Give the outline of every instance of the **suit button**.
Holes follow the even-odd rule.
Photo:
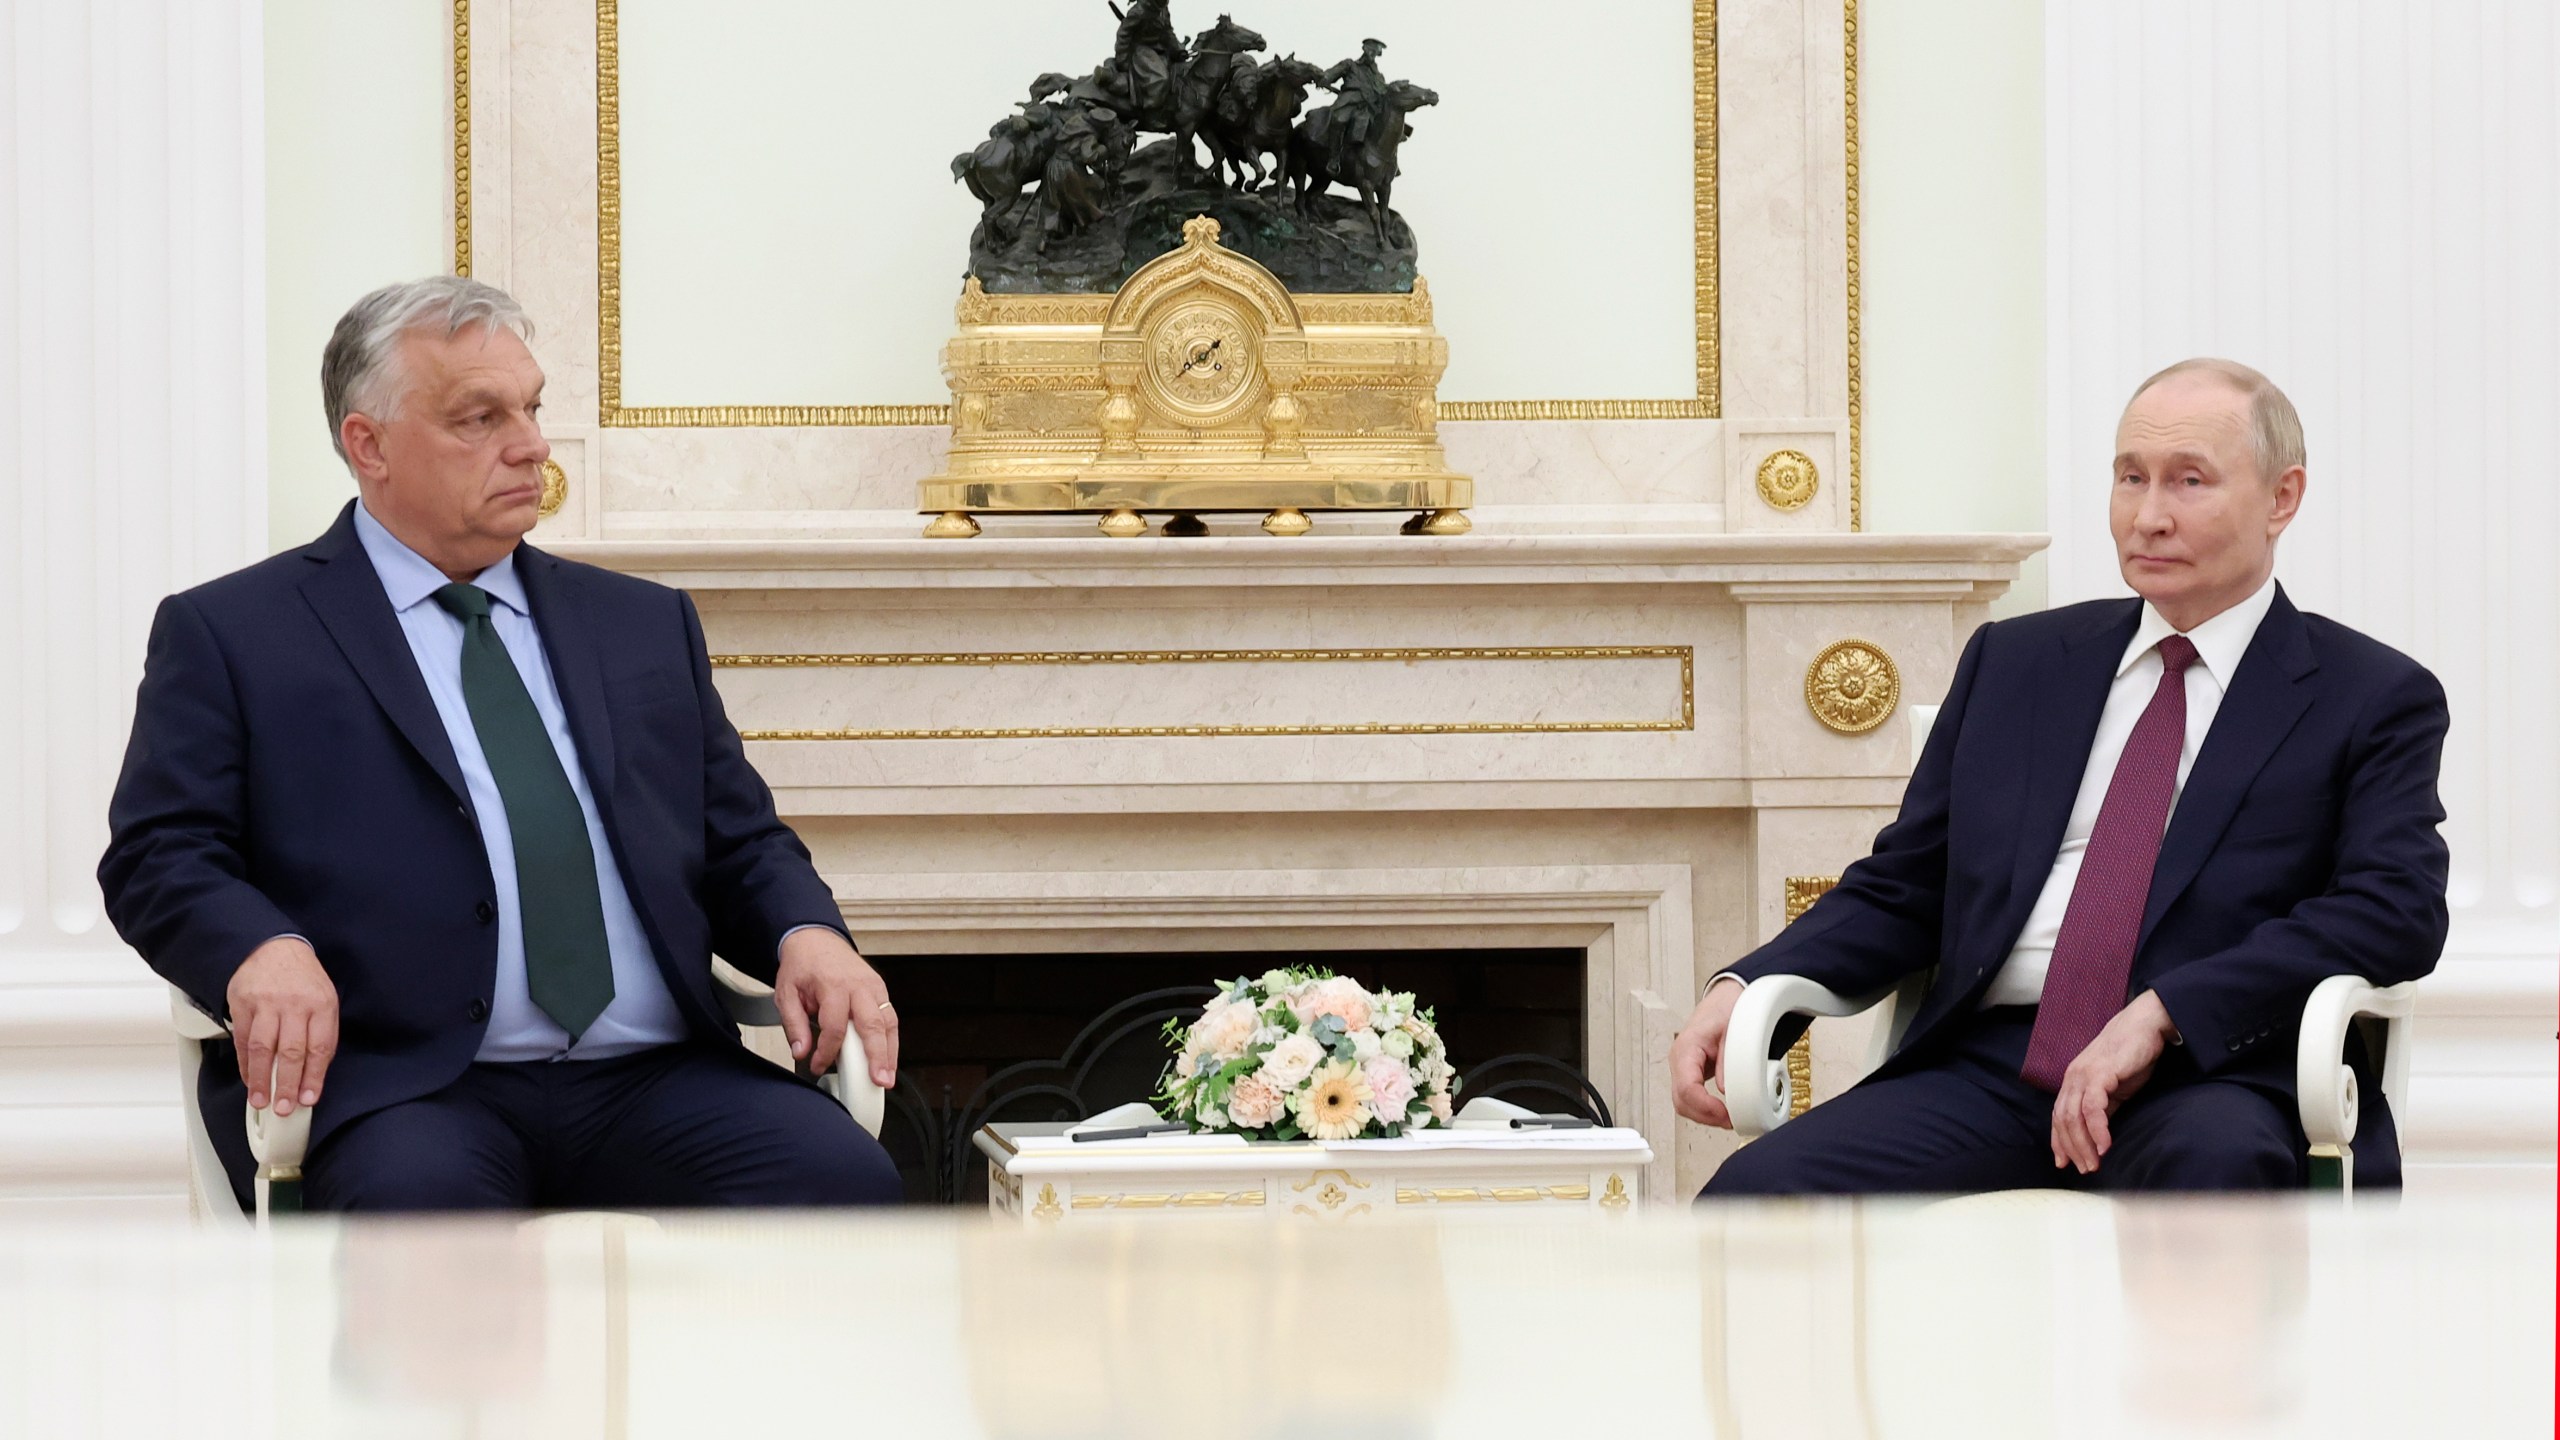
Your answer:
[[[496,912],[493,903],[484,899],[476,905],[474,911],[475,917],[480,923],[487,924],[494,919]]]
[[[485,1021],[490,1013],[488,1003],[483,999],[475,998],[470,1004],[467,1011],[469,1019],[475,1023]]]

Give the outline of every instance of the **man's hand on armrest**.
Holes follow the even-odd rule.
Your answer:
[[[1731,1115],[1722,1097],[1725,1090],[1724,1049],[1730,1018],[1745,985],[1741,977],[1726,972],[1712,981],[1673,1043],[1671,1058],[1676,1112],[1691,1121],[1720,1128],[1731,1128]],[[1705,1083],[1711,1074],[1715,1083],[1711,1092]]]
[[[841,934],[826,926],[803,926],[790,931],[782,941],[774,997],[793,1056],[808,1063],[811,1074],[824,1075],[835,1063],[848,1026],[862,1038],[875,1083],[885,1090],[895,1085],[899,1024],[882,979]]]
[[[281,1118],[317,1103],[338,1043],[338,999],[334,985],[305,939],[283,934],[260,944],[237,969],[226,987],[225,998],[240,1071],[252,1108],[268,1109],[272,1082],[274,1115]]]

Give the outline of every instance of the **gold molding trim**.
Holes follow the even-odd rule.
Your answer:
[[[1631,1198],[1624,1180],[1620,1175],[1613,1173],[1607,1179],[1604,1192],[1597,1203],[1605,1210],[1615,1214],[1626,1212],[1631,1203]]]
[[[542,484],[537,509],[538,518],[547,519],[555,515],[563,508],[568,494],[568,480],[564,469],[556,460],[546,458],[541,465]]]
[[[1517,1203],[1544,1201],[1587,1202],[1591,1195],[1591,1187],[1586,1183],[1550,1186],[1465,1187],[1451,1188],[1398,1188],[1395,1201],[1400,1205],[1469,1203],[1474,1202]]]
[[[470,14],[471,0],[452,0],[452,120],[451,124],[453,232],[452,268],[455,275],[465,277],[472,275],[472,146],[470,112],[471,33]]]
[[[1695,648],[1684,646],[1382,648],[1140,651],[843,653],[833,654],[738,653],[711,656],[713,668],[858,668],[919,666],[1224,664],[1245,663],[1615,660],[1675,659],[1680,666],[1680,714],[1676,720],[1386,723],[1245,726],[1236,725],[794,730],[745,730],[740,738],[755,741],[867,741],[871,740],[1349,736],[1678,732],[1695,729]]]
[[[1267,1199],[1264,1190],[1218,1191],[1211,1190],[1174,1193],[1078,1194],[1071,1200],[1071,1207],[1078,1211],[1102,1209],[1143,1210],[1172,1208],[1197,1209],[1262,1207]]]
[[[1781,449],[1772,452],[1761,461],[1755,475],[1755,488],[1763,503],[1780,512],[1795,512],[1807,506],[1818,492],[1820,484],[1819,468],[1810,456],[1801,450]]]
[[[1837,886],[1840,876],[1787,876],[1784,881],[1784,923],[1791,924],[1802,917],[1819,898]]]
[[[618,0],[596,0],[597,64],[599,422],[603,428],[680,428],[870,426],[941,426],[951,424],[950,405],[698,405],[627,407],[622,404]],[[1442,420],[1547,421],[1713,419],[1721,415],[1718,0],[1693,0],[1694,308],[1696,319],[1696,394],[1691,398],[1648,400],[1443,401],[1438,410]],[[456,0],[456,48],[467,58],[467,0]],[[457,214],[457,255],[468,249],[468,216]]]
[[[1863,399],[1861,357],[1861,308],[1860,217],[1861,207],[1858,62],[1860,0],[1843,0],[1844,45],[1845,221],[1847,342],[1847,396],[1850,485],[1850,528],[1853,533],[1863,530],[1862,445]]]
[[[1870,642],[1853,638],[1834,642],[1817,654],[1805,671],[1804,694],[1809,710],[1821,724],[1839,734],[1854,735],[1874,730],[1896,711],[1900,696],[1899,670],[1886,652]]]
[[[1786,1053],[1785,1061],[1790,1081],[1789,1118],[1797,1118],[1808,1112],[1813,1104],[1813,1080],[1811,1050],[1811,1030],[1810,1025]],[[1784,923],[1791,924],[1801,918],[1823,894],[1827,893],[1839,883],[1839,876],[1787,876],[1784,881]]]
[[[1055,1222],[1063,1213],[1054,1183],[1044,1182],[1031,1213],[1036,1220]]]

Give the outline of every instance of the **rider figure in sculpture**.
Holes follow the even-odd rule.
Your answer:
[[[1380,39],[1364,39],[1360,58],[1339,62],[1326,72],[1321,82],[1336,91],[1335,120],[1331,128],[1333,169],[1338,173],[1351,173],[1350,158],[1356,153],[1364,155],[1371,169],[1383,162],[1374,142],[1388,116],[1387,97],[1388,83],[1377,63],[1386,46]]]
[[[1132,0],[1126,11],[1112,8],[1121,17],[1113,56],[1128,82],[1129,114],[1142,120],[1162,116],[1167,124],[1155,128],[1168,128],[1173,104],[1172,80],[1188,56],[1188,49],[1173,28],[1169,0]]]

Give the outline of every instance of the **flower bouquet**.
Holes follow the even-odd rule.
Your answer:
[[[1167,1021],[1165,1037],[1177,1050],[1155,1099],[1197,1130],[1240,1134],[1254,1139],[1335,1141],[1398,1136],[1408,1129],[1448,1125],[1458,1083],[1428,1009],[1417,1009],[1412,993],[1370,993],[1353,980],[1315,968],[1286,968],[1228,982],[1195,1022]]]

